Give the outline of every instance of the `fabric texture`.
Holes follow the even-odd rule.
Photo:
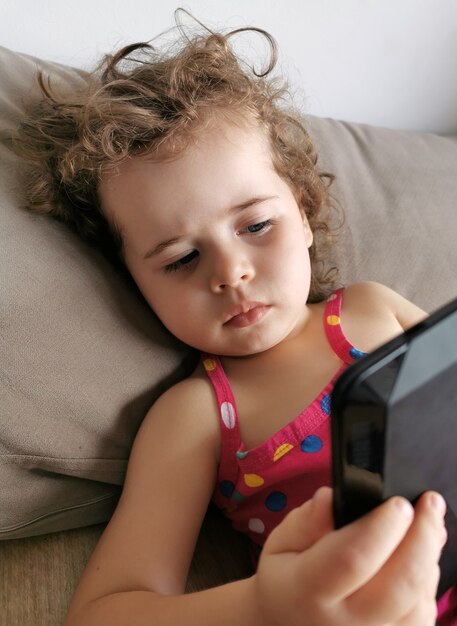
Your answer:
[[[314,141],[318,156],[318,166],[336,176],[332,194],[335,200],[335,205],[342,208],[345,217],[335,217],[334,244],[332,254],[333,265],[340,268],[341,285],[368,279],[385,284],[426,310],[430,312],[457,296],[457,247],[453,244],[457,231],[457,136],[446,137],[428,133],[394,130],[334,120],[308,117],[308,129]]]
[[[246,449],[241,439],[236,402],[219,357],[207,354],[203,355],[204,368],[214,388],[220,412],[221,442],[221,458],[213,501],[233,523],[234,528],[248,535],[253,542],[262,545],[270,533],[281,521],[289,511],[311,498],[319,487],[331,484],[330,416],[331,412],[331,393],[336,379],[347,366],[365,354],[350,344],[343,332],[340,315],[343,292],[341,288],[330,296],[326,304],[323,323],[330,346],[341,361],[341,367],[315,399],[295,418],[262,444],[250,450]]]
[[[5,145],[0,145],[0,507],[0,539],[27,536],[97,523],[108,519],[114,509],[124,477],[131,444],[143,417],[156,397],[175,380],[184,376],[183,363],[187,353],[163,328],[133,287],[121,279],[97,251],[89,249],[64,227],[48,218],[33,215],[24,210],[21,186],[26,169]],[[84,83],[85,73],[0,49],[0,131],[16,127],[28,105],[37,99],[36,72],[39,67],[52,76],[52,82],[75,88]]]

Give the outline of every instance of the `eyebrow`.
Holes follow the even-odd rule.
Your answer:
[[[229,208],[229,213],[238,212],[266,201],[277,198],[278,198],[277,194],[272,196],[256,196]],[[143,258],[145,260],[157,255],[169,247],[177,243],[185,237],[182,236],[177,236],[162,242],[153,247],[146,252]]]

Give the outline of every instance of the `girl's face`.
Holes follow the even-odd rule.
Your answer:
[[[200,350],[224,356],[244,356],[268,350],[299,330],[307,318],[307,301],[310,284],[310,263],[308,249],[312,242],[312,232],[289,187],[273,168],[267,137],[258,127],[240,127],[219,121],[202,131],[198,142],[173,161],[154,162],[145,157],[136,157],[121,165],[116,172],[105,175],[99,190],[101,201],[108,218],[116,223],[121,231],[126,265],[149,304],[168,329],[183,342]]]

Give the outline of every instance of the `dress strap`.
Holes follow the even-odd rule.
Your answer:
[[[231,481],[235,484],[238,473],[238,468],[236,460],[236,454],[241,446],[241,439],[236,404],[230,385],[221,363],[219,357],[206,353],[202,353],[202,362],[206,373],[213,387],[215,392],[219,410],[219,418],[221,429],[221,453],[219,469],[219,474],[229,481]]]
[[[366,353],[355,348],[347,339],[342,328],[341,321],[341,309],[344,289],[340,288],[332,293],[327,300],[324,315],[324,326],[327,339],[332,349],[344,363],[349,364],[365,355]]]

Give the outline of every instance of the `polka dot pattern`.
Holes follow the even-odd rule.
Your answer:
[[[215,370],[216,368],[216,362],[214,359],[208,358],[209,359],[204,359],[203,362],[204,367],[207,372],[211,372]]]
[[[231,497],[234,491],[235,487],[234,483],[228,480],[224,480],[219,483],[219,489],[222,495],[227,498]]]
[[[319,451],[322,449],[323,445],[322,439],[320,437],[313,435],[309,435],[302,441],[300,447],[303,453],[314,453]]]
[[[327,394],[322,397],[321,404],[320,404],[322,412],[326,415],[330,415],[331,411],[331,394]]]
[[[264,533],[265,529],[265,525],[260,518],[251,518],[248,523],[248,526],[249,530],[257,534],[260,534]]]
[[[215,502],[233,522],[236,528],[249,534],[256,545],[261,546],[272,530],[292,508],[309,499],[320,486],[331,483],[330,458],[330,427],[332,380],[323,391],[295,420],[286,425],[265,442],[249,450],[245,450],[241,437],[235,400],[219,357],[212,355],[201,355],[204,368],[214,387],[219,407],[222,443],[218,485],[213,498]],[[341,371],[346,365],[366,354],[353,347],[345,338],[341,323],[341,313],[342,289],[329,296],[322,320],[329,344],[342,362]]]
[[[351,358],[355,359],[359,359],[366,355],[366,352],[361,351],[357,349],[354,347],[352,347],[349,352]]]
[[[279,446],[275,451],[273,457],[273,461],[275,462],[277,461],[284,456],[293,449],[293,445],[289,443],[284,443]]]
[[[245,483],[248,487],[255,488],[263,486],[264,482],[264,479],[260,476],[256,474],[245,474],[243,478]]]
[[[227,429],[232,429],[235,427],[236,421],[235,410],[231,402],[222,402],[221,408],[220,408],[222,420]]]
[[[327,300],[324,316],[324,326],[326,335],[329,343],[333,350],[343,363],[348,364],[364,355],[365,353],[355,348],[347,339],[343,331],[341,323],[341,313],[343,290],[339,289],[330,296]]]
[[[265,501],[265,505],[268,510],[274,512],[279,512],[285,509],[287,502],[287,496],[283,492],[279,491],[272,491],[267,497]]]
[[[336,315],[329,315],[327,318],[327,324],[331,326],[336,326],[340,324],[341,322],[340,317]]]

